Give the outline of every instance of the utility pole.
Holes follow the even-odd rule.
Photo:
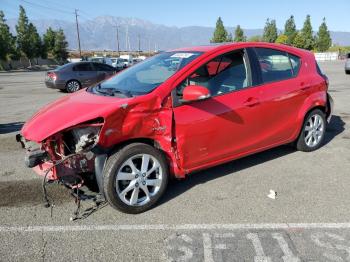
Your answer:
[[[120,51],[119,36],[119,29],[118,25],[113,26],[116,28],[116,32],[117,42],[117,46],[118,56],[120,56]]]
[[[126,35],[125,39],[126,43],[125,42],[126,50],[126,51],[130,51],[128,49],[128,42],[129,44],[128,39],[129,35],[128,34],[128,26],[127,24],[126,31]]]
[[[77,34],[78,42],[79,52],[80,58],[82,58],[81,51],[80,36],[79,32],[78,17],[77,19],[78,15],[77,13],[78,11],[76,8],[75,10],[76,26],[77,30]]]
[[[148,49],[149,53],[149,57],[151,54],[151,41],[149,37]]]
[[[141,45],[140,38],[140,34],[138,34],[138,51],[140,54],[141,50]]]

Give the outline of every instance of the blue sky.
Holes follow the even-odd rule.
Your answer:
[[[72,13],[75,8],[79,9],[81,14],[80,19],[85,20],[95,16],[108,15],[127,17],[134,17],[148,20],[154,23],[172,26],[187,26],[191,25],[208,26],[214,26],[218,16],[222,16],[225,26],[235,26],[239,24],[244,28],[252,29],[257,28],[263,28],[266,18],[276,19],[278,28],[283,28],[286,19],[292,14],[295,16],[296,23],[298,28],[302,27],[306,15],[310,13],[314,29],[317,29],[323,18],[326,17],[328,26],[330,30],[339,31],[350,31],[350,22],[349,18],[350,0],[334,0],[330,1],[316,0],[295,0],[291,1],[275,0],[246,0],[242,1],[228,0],[174,0],[170,1],[166,0],[92,0],[0,0],[0,9],[3,10],[8,18],[16,17],[18,12],[18,5],[21,4],[26,8],[29,19],[46,18],[53,18],[73,21],[74,17]]]

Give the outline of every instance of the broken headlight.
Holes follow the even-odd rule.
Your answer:
[[[91,126],[89,127],[75,128],[71,130],[71,133],[74,140],[74,151],[77,152],[87,150],[93,147],[98,141],[99,134],[101,127],[99,126]]]

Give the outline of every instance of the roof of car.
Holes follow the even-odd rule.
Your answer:
[[[291,46],[280,44],[261,42],[240,42],[234,43],[230,42],[232,43],[215,43],[207,45],[197,46],[188,47],[184,48],[180,48],[170,51],[182,51],[203,52],[209,52],[215,50],[217,51],[222,49],[237,47],[245,48],[246,47],[261,47],[283,49],[287,51],[289,50],[292,51],[302,52],[307,50],[305,50],[299,49]]]

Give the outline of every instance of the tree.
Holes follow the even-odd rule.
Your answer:
[[[297,47],[298,48],[304,48],[305,44],[305,39],[303,37],[301,32],[298,32],[294,38],[293,42],[293,46]]]
[[[29,25],[28,18],[24,9],[21,5],[20,8],[20,12],[17,25],[16,24],[17,38],[16,37],[17,42],[18,50],[24,54],[25,55],[26,55],[29,60],[30,66],[31,64],[30,57],[32,57],[32,52],[29,34]]]
[[[275,20],[271,20],[271,23],[269,19],[267,19],[264,29],[263,37],[263,41],[265,42],[274,43],[276,40],[278,36],[276,22]]]
[[[286,45],[287,44],[291,45],[292,44],[297,33],[296,27],[293,14],[292,14],[288,20],[287,20],[285,24],[284,35],[288,36],[287,37]]]
[[[52,53],[55,45],[56,32],[50,27],[49,27],[44,35],[43,34],[43,39],[46,51],[50,53]]]
[[[323,20],[323,21],[319,28],[319,30],[317,34],[316,43],[317,50],[323,52],[327,51],[330,47],[332,43],[332,40],[330,36],[330,33],[326,24],[326,21],[324,17]]]
[[[68,57],[67,46],[68,48],[68,43],[66,40],[65,34],[64,33],[62,29],[59,29],[56,34],[55,40],[55,44],[52,52],[54,57],[60,62],[64,62]]]
[[[246,35],[245,37],[244,32],[241,28],[240,25],[237,25],[236,30],[235,28],[235,33],[234,42],[245,42],[246,40]]]
[[[6,20],[3,11],[0,11],[0,59],[6,61],[9,57],[15,53],[15,48],[16,50],[15,43],[15,39],[10,32],[9,26],[6,24]]]
[[[212,43],[219,43],[226,42],[228,39],[228,34],[223,24],[221,17],[219,17],[216,23],[216,27],[214,32],[213,37],[211,40]]]
[[[276,40],[275,42],[281,44],[287,44],[288,38],[288,36],[284,34],[280,34]]]
[[[302,48],[309,50],[311,50],[314,48],[315,44],[315,40],[313,36],[313,34],[311,22],[310,15],[307,15],[307,16],[302,29],[301,30],[301,36],[304,40],[304,45]]]
[[[31,23],[29,23],[28,28],[28,32],[30,44],[29,49],[31,50],[31,54],[27,55],[28,59],[41,57],[43,55],[42,52],[42,42],[40,36],[37,31],[36,27]]]
[[[249,42],[261,42],[262,41],[262,37],[259,35],[254,35],[256,36],[252,36],[249,38],[248,39]]]

